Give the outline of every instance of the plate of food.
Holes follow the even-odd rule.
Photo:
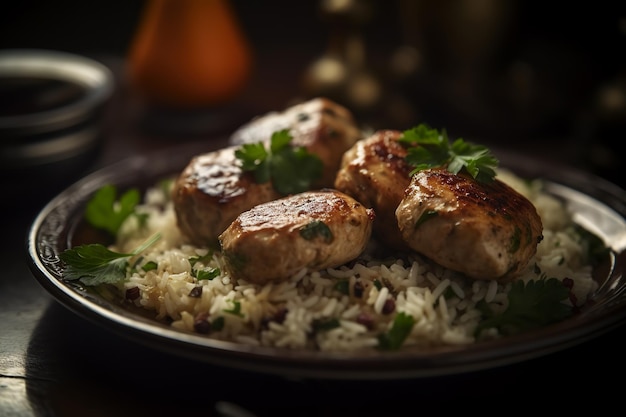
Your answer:
[[[510,364],[558,351],[594,338],[622,324],[626,318],[626,284],[623,274],[626,243],[626,192],[616,185],[570,167],[547,166],[530,157],[446,137],[446,132],[421,123],[410,130],[359,131],[348,110],[326,99],[316,99],[256,118],[227,137],[219,149],[182,148],[133,157],[93,173],[64,190],[44,207],[31,226],[27,244],[31,269],[42,286],[61,304],[92,322],[146,346],[214,365],[297,378],[352,379],[402,379],[454,374]]]

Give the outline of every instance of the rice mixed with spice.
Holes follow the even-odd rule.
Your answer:
[[[401,345],[422,347],[471,344],[480,339],[501,337],[497,328],[487,328],[477,336],[475,332],[483,316],[479,304],[486,304],[496,313],[506,311],[511,283],[473,280],[434,264],[417,254],[403,254],[395,258],[377,258],[375,243],[356,260],[340,267],[311,272],[303,269],[285,282],[260,286],[236,279],[226,274],[220,251],[189,245],[178,229],[172,204],[162,187],[154,187],[145,194],[145,200],[136,211],[148,214],[147,224],[141,227],[133,215],[126,221],[112,250],[129,253],[155,233],[161,233],[161,239],[138,257],[131,276],[119,286],[127,301],[153,313],[155,319],[167,322],[176,329],[203,334],[207,337],[253,345],[328,351],[351,351],[379,347],[380,335],[389,334],[398,315],[410,316],[412,325]],[[588,244],[574,229],[571,215],[560,201],[541,190],[541,181],[528,182],[505,170],[498,170],[498,177],[533,202],[542,220],[544,238],[520,280],[527,282],[545,277],[566,281],[571,295],[565,303],[581,306],[596,287],[587,253]]]

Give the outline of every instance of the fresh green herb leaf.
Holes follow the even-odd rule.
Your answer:
[[[158,268],[158,264],[157,263],[153,261],[146,262],[142,267],[143,270],[147,272]]]
[[[414,227],[416,229],[424,223],[430,219],[434,218],[434,217],[438,216],[438,212],[435,210],[426,210],[428,211],[423,212],[419,218],[416,222]]]
[[[350,284],[348,279],[340,279],[335,283],[334,288],[336,290],[342,294],[347,295],[349,295]]]
[[[235,315],[240,317],[244,317],[243,313],[241,313],[241,304],[239,301],[235,301],[231,300],[233,304],[233,308],[231,309],[224,309],[223,311],[227,313]]]
[[[217,317],[211,321],[211,329],[215,331],[219,331],[222,330],[225,324],[225,320],[223,316],[219,316]]]
[[[197,270],[192,269],[192,275],[193,275],[199,280],[211,280],[215,278],[220,275],[221,272],[219,268],[212,268],[208,267],[210,268],[204,268]]]
[[[271,153],[275,154],[279,152],[288,147],[293,138],[292,137],[288,129],[284,129],[275,132],[272,134],[270,146]]]
[[[264,146],[262,142],[256,143],[244,144],[235,151],[235,155],[241,162],[243,171],[253,172],[257,183],[264,183],[270,181],[271,177],[270,172],[270,165],[268,162],[270,155]]]
[[[480,182],[490,182],[495,178],[498,161],[486,147],[467,142],[462,139],[456,139],[451,145],[445,130],[441,132],[425,124],[421,124],[404,132],[399,140],[407,149],[406,161],[415,168],[411,171],[411,176],[420,171],[426,169],[444,167],[452,173],[457,174],[463,170]]]
[[[140,201],[140,192],[136,189],[129,189],[117,199],[117,188],[113,185],[105,185],[98,190],[88,202],[85,211],[85,218],[94,227],[108,231],[111,235],[116,235],[124,221],[134,212],[135,208]]]
[[[453,142],[451,149],[451,158],[448,166],[448,170],[453,173],[459,173],[463,168],[474,178],[481,182],[488,182],[493,180],[496,175],[495,169],[497,168],[499,162],[490,152],[485,146],[472,144],[461,139],[458,139]]]
[[[189,258],[190,265],[193,267],[196,263],[200,262],[206,265],[207,264],[212,260],[213,256],[213,252],[209,251],[206,255],[202,256],[193,256]]]
[[[312,240],[319,236],[323,239],[324,242],[330,243],[333,239],[333,235],[331,230],[323,221],[316,220],[307,224],[300,229],[300,235],[306,240]]]
[[[112,251],[100,244],[87,244],[67,250],[60,254],[60,258],[66,265],[64,272],[64,278],[68,280],[79,280],[84,284],[89,286],[104,283],[115,283],[122,280],[126,277],[126,270],[128,266],[128,259],[132,254],[117,253]]]
[[[453,298],[457,296],[456,292],[453,290],[451,286],[448,286],[444,291],[442,295],[443,295],[444,299],[448,300]]]
[[[475,336],[479,336],[483,329],[496,328],[504,335],[510,335],[560,321],[572,315],[572,308],[563,302],[569,298],[569,289],[559,280],[555,278],[544,279],[532,280],[525,283],[521,280],[514,282],[508,295],[509,304],[506,310],[500,314],[494,314],[487,304],[483,302],[477,305],[485,317],[479,324],[475,331]]]
[[[335,318],[322,318],[318,319],[314,319],[312,323],[312,327],[314,332],[327,331],[331,330],[340,326],[339,320]]]
[[[416,320],[410,315],[400,311],[395,317],[391,329],[386,333],[381,334],[378,338],[379,342],[379,348],[383,350],[396,350],[400,348],[410,333]]]
[[[125,279],[128,268],[128,258],[136,255],[142,252],[157,241],[160,237],[160,234],[155,234],[131,253],[119,253],[112,251],[102,244],[87,244],[68,249],[62,252],[59,256],[65,265],[64,274],[64,278],[68,280],[78,280],[86,286],[93,286],[108,283],[113,284],[121,281]]]
[[[274,189],[283,195],[298,193],[310,189],[312,183],[322,176],[323,165],[319,157],[310,153],[303,147],[291,146],[292,137],[287,129],[273,132],[270,143],[269,150],[265,148],[264,143],[244,144],[235,151],[235,155],[241,162],[243,171],[253,172],[257,183],[263,183],[271,181]]]
[[[312,182],[321,177],[323,166],[321,160],[316,156],[308,152],[305,148],[301,147],[292,148],[286,147],[279,152],[275,153],[272,159],[271,172],[272,180],[274,188],[280,193],[284,195],[299,193],[310,189]]]

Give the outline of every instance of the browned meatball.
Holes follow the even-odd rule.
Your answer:
[[[408,249],[400,234],[397,224],[395,212],[398,205],[404,196],[404,192],[410,181],[410,173],[413,168],[404,161],[408,151],[397,141],[403,133],[393,130],[380,130],[369,137],[358,142],[344,154],[341,167],[336,176],[334,187],[339,190],[355,198],[367,207],[373,208],[376,214],[376,218],[373,228],[373,234],[378,241],[393,249],[403,250]]]
[[[361,132],[358,128],[351,113],[345,107],[325,98],[316,98],[290,107],[281,112],[273,112],[256,118],[235,131],[230,139],[233,144],[268,142],[274,132],[285,129],[289,130],[293,138],[292,145],[305,147],[309,152],[318,156],[322,161],[324,168],[322,178],[313,184],[313,188],[332,187],[336,173],[339,168],[343,153],[347,150],[362,137]]]
[[[404,197],[396,211],[398,225],[404,238],[411,248],[446,267],[463,273],[471,278],[489,280],[507,280],[515,277],[525,268],[536,251],[538,243],[542,240],[542,222],[534,206],[529,200],[501,181],[482,183],[468,176],[454,174],[444,169],[422,170],[414,175]]]
[[[227,269],[236,278],[259,284],[284,281],[304,268],[315,270],[338,266],[355,258],[363,252],[370,238],[374,213],[349,196],[335,190],[325,189],[296,194],[256,206],[240,215],[219,237]]]

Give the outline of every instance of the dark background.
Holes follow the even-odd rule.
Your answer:
[[[403,129],[424,121],[438,128],[446,128],[450,135],[535,153],[537,145],[553,144],[549,151],[568,163],[601,175],[622,185],[618,148],[626,130],[626,7],[618,2],[560,2],[547,4],[540,1],[396,1],[354,1],[371,9],[371,18],[357,27],[366,43],[366,67],[382,85],[383,95],[375,105],[361,110],[339,94],[334,98],[353,109],[362,123],[374,128]],[[311,64],[326,52],[334,25],[321,11],[322,1],[260,1],[231,0],[231,4],[252,47],[256,70],[246,93],[260,104],[259,111],[274,110],[310,93],[303,88],[303,76]],[[125,58],[144,5],[142,1],[115,2],[99,0],[88,1],[70,0],[50,2],[30,0],[3,4],[0,14],[0,48],[38,48],[63,50],[98,57],[111,56]],[[399,74],[391,62],[401,46],[409,46],[418,53],[419,62],[407,73]],[[280,86],[270,94],[259,87],[270,81]]]

